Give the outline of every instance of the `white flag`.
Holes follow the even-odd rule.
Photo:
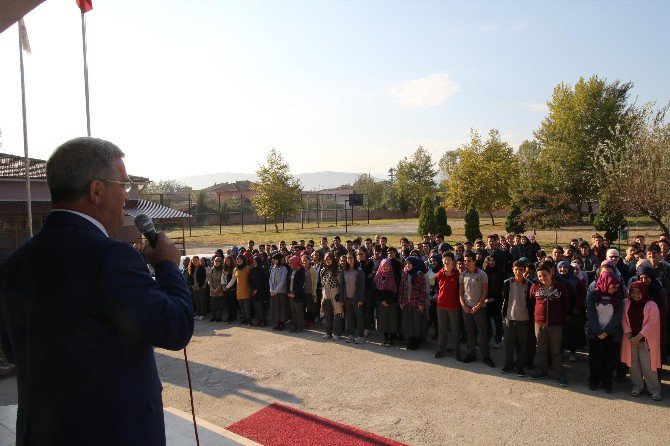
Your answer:
[[[22,47],[24,51],[28,54],[31,54],[31,50],[29,41],[26,27],[23,18],[21,18],[18,23],[20,32]]]

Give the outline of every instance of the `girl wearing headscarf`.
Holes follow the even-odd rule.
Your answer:
[[[667,344],[668,328],[667,330],[668,318],[668,311],[667,290],[663,290],[661,282],[657,277],[657,272],[653,269],[648,259],[639,260],[636,274],[630,281],[631,285],[635,281],[640,281],[647,285],[647,291],[648,299],[656,303],[659,310],[661,329],[661,334],[660,343],[661,347],[660,351],[661,353]]]
[[[394,275],[395,282],[399,288],[400,285],[403,268],[404,267],[403,263],[399,258],[399,253],[397,249],[393,247],[388,247],[387,253],[387,257],[391,260],[391,265]],[[404,340],[404,337],[402,327],[402,311],[399,304],[397,307],[398,315],[398,322],[399,326],[398,331],[398,335],[397,339],[400,341]]]
[[[190,277],[189,275],[190,257],[187,256],[183,258],[181,271],[185,281],[190,286],[193,285],[189,283]]]
[[[317,314],[316,310],[317,296],[317,286],[318,274],[316,269],[312,265],[309,252],[305,250],[301,252],[300,257],[305,273],[305,300],[304,304],[305,310],[304,314],[305,316],[305,328],[313,327],[315,322],[315,318]]]
[[[208,281],[210,289],[210,296],[212,312],[212,316],[209,322],[222,322],[222,317],[225,297],[224,296],[223,286],[221,284],[221,277],[224,272],[223,265],[223,261],[222,257],[216,256],[213,260],[214,266],[208,271]]]
[[[239,308],[244,312],[239,325],[253,326],[252,321],[252,308],[253,302],[251,298],[251,292],[249,284],[249,277],[251,268],[246,261],[246,257],[242,255],[238,255],[235,259],[235,267],[233,281],[227,285],[227,289],[231,289],[233,286],[237,286],[236,297],[238,302]]]
[[[226,255],[223,260],[222,267],[223,265],[223,272],[221,276],[221,283],[223,287],[223,293],[228,315],[225,322],[230,324],[237,321],[238,304],[236,296],[237,289],[236,288],[234,276],[235,268],[234,258],[230,255]],[[234,284],[229,288],[228,285],[232,283]]]
[[[375,290],[377,294],[377,301],[379,302],[378,313],[378,329],[385,335],[381,345],[388,346],[392,345],[396,338],[399,327],[398,320],[398,291],[392,266],[390,259],[386,258],[381,260],[374,278]]]
[[[346,322],[345,326],[348,336],[346,342],[360,344],[364,342],[365,319],[364,320],[363,308],[365,288],[365,275],[359,264],[354,252],[349,252],[345,255],[346,259],[345,267],[339,270],[339,291],[340,297],[344,296]]]
[[[425,308],[426,284],[423,271],[426,265],[418,258],[410,255],[405,261],[405,266],[401,278],[399,290],[399,301],[402,312],[402,323],[404,334],[408,341],[407,349],[414,350],[418,348],[422,340],[426,335],[426,319],[424,314]]]
[[[621,361],[629,365],[632,384],[631,395],[636,397],[640,395],[645,385],[655,401],[661,401],[661,386],[657,370],[661,369],[660,344],[661,327],[658,306],[648,298],[648,288],[643,282],[638,281],[631,283],[630,296],[624,303],[622,325],[624,332],[621,349]]]
[[[323,264],[320,270],[320,278],[322,289],[321,315],[324,319],[325,332],[322,339],[332,339],[336,341],[340,340],[343,331],[344,323],[344,314],[343,299],[340,298],[340,286],[338,266],[338,261],[333,251],[325,252]]]
[[[286,309],[288,299],[286,290],[287,276],[287,270],[282,263],[284,256],[278,252],[271,256],[272,265],[270,269],[269,279],[270,301],[270,318],[274,320],[276,324],[273,330],[281,331],[285,328],[285,324],[289,316]]]
[[[288,291],[287,295],[289,299],[291,315],[294,325],[290,332],[293,333],[299,333],[303,330],[304,324],[304,313],[305,283],[305,272],[299,255],[294,255],[289,258],[288,263],[291,269],[291,272],[288,281]]]
[[[256,310],[257,322],[256,326],[261,327],[267,326],[266,310],[266,306],[269,294],[269,273],[262,260],[262,258],[258,253],[252,257],[251,270],[249,276],[249,281],[252,299],[256,305]]]
[[[598,276],[594,290],[589,293],[586,299],[586,309],[588,317],[587,334],[589,346],[589,365],[590,369],[589,388],[595,391],[600,385],[607,394],[612,392],[612,375],[614,366],[618,356],[616,348],[621,339],[621,321],[623,309],[623,292],[620,288],[621,279],[613,272],[605,271]]]
[[[196,320],[203,320],[206,312],[206,302],[208,298],[207,279],[206,258],[202,257],[199,261],[194,274],[194,290],[196,301],[196,306],[197,314]]]

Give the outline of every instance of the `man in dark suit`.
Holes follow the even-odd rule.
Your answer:
[[[122,150],[109,142],[93,138],[76,138],[58,147],[47,162],[47,177],[53,208],[41,230],[10,256],[0,274],[0,303],[17,370],[18,392],[17,445],[155,445],[166,444],[160,383],[155,362],[153,346],[179,351],[187,345],[193,333],[193,317],[189,291],[178,268],[180,253],[164,233],[160,233],[156,247],[145,246],[145,258],[132,246],[107,236],[123,225],[123,209],[131,183],[125,169]],[[155,268],[155,281],[148,274],[147,261]]]

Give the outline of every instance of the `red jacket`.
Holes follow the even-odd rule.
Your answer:
[[[569,295],[567,290],[563,284],[553,279],[552,288],[547,292],[540,283],[536,283],[531,286],[530,293],[531,301],[535,303],[534,317],[535,323],[545,326],[563,325],[565,321],[565,317],[571,305]]]
[[[435,277],[438,284],[437,307],[446,310],[458,310],[461,308],[459,296],[459,273],[457,269],[452,267],[451,274],[447,276],[445,269],[443,268],[438,271]]]

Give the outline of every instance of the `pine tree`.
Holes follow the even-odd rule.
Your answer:
[[[473,242],[477,239],[482,238],[482,234],[480,230],[480,226],[479,215],[477,208],[473,206],[469,208],[465,216],[465,235],[467,240]]]
[[[523,222],[520,217],[522,212],[520,208],[517,204],[513,204],[508,213],[505,223],[505,230],[509,233],[515,233],[519,234],[525,232],[525,226]]]
[[[433,202],[430,195],[425,195],[421,205],[420,215],[419,217],[418,234],[422,236],[430,232],[435,232],[436,228],[435,214]]]
[[[445,237],[452,236],[452,229],[448,223],[446,209],[441,205],[436,208],[435,213],[436,228],[436,232],[441,234]]]

